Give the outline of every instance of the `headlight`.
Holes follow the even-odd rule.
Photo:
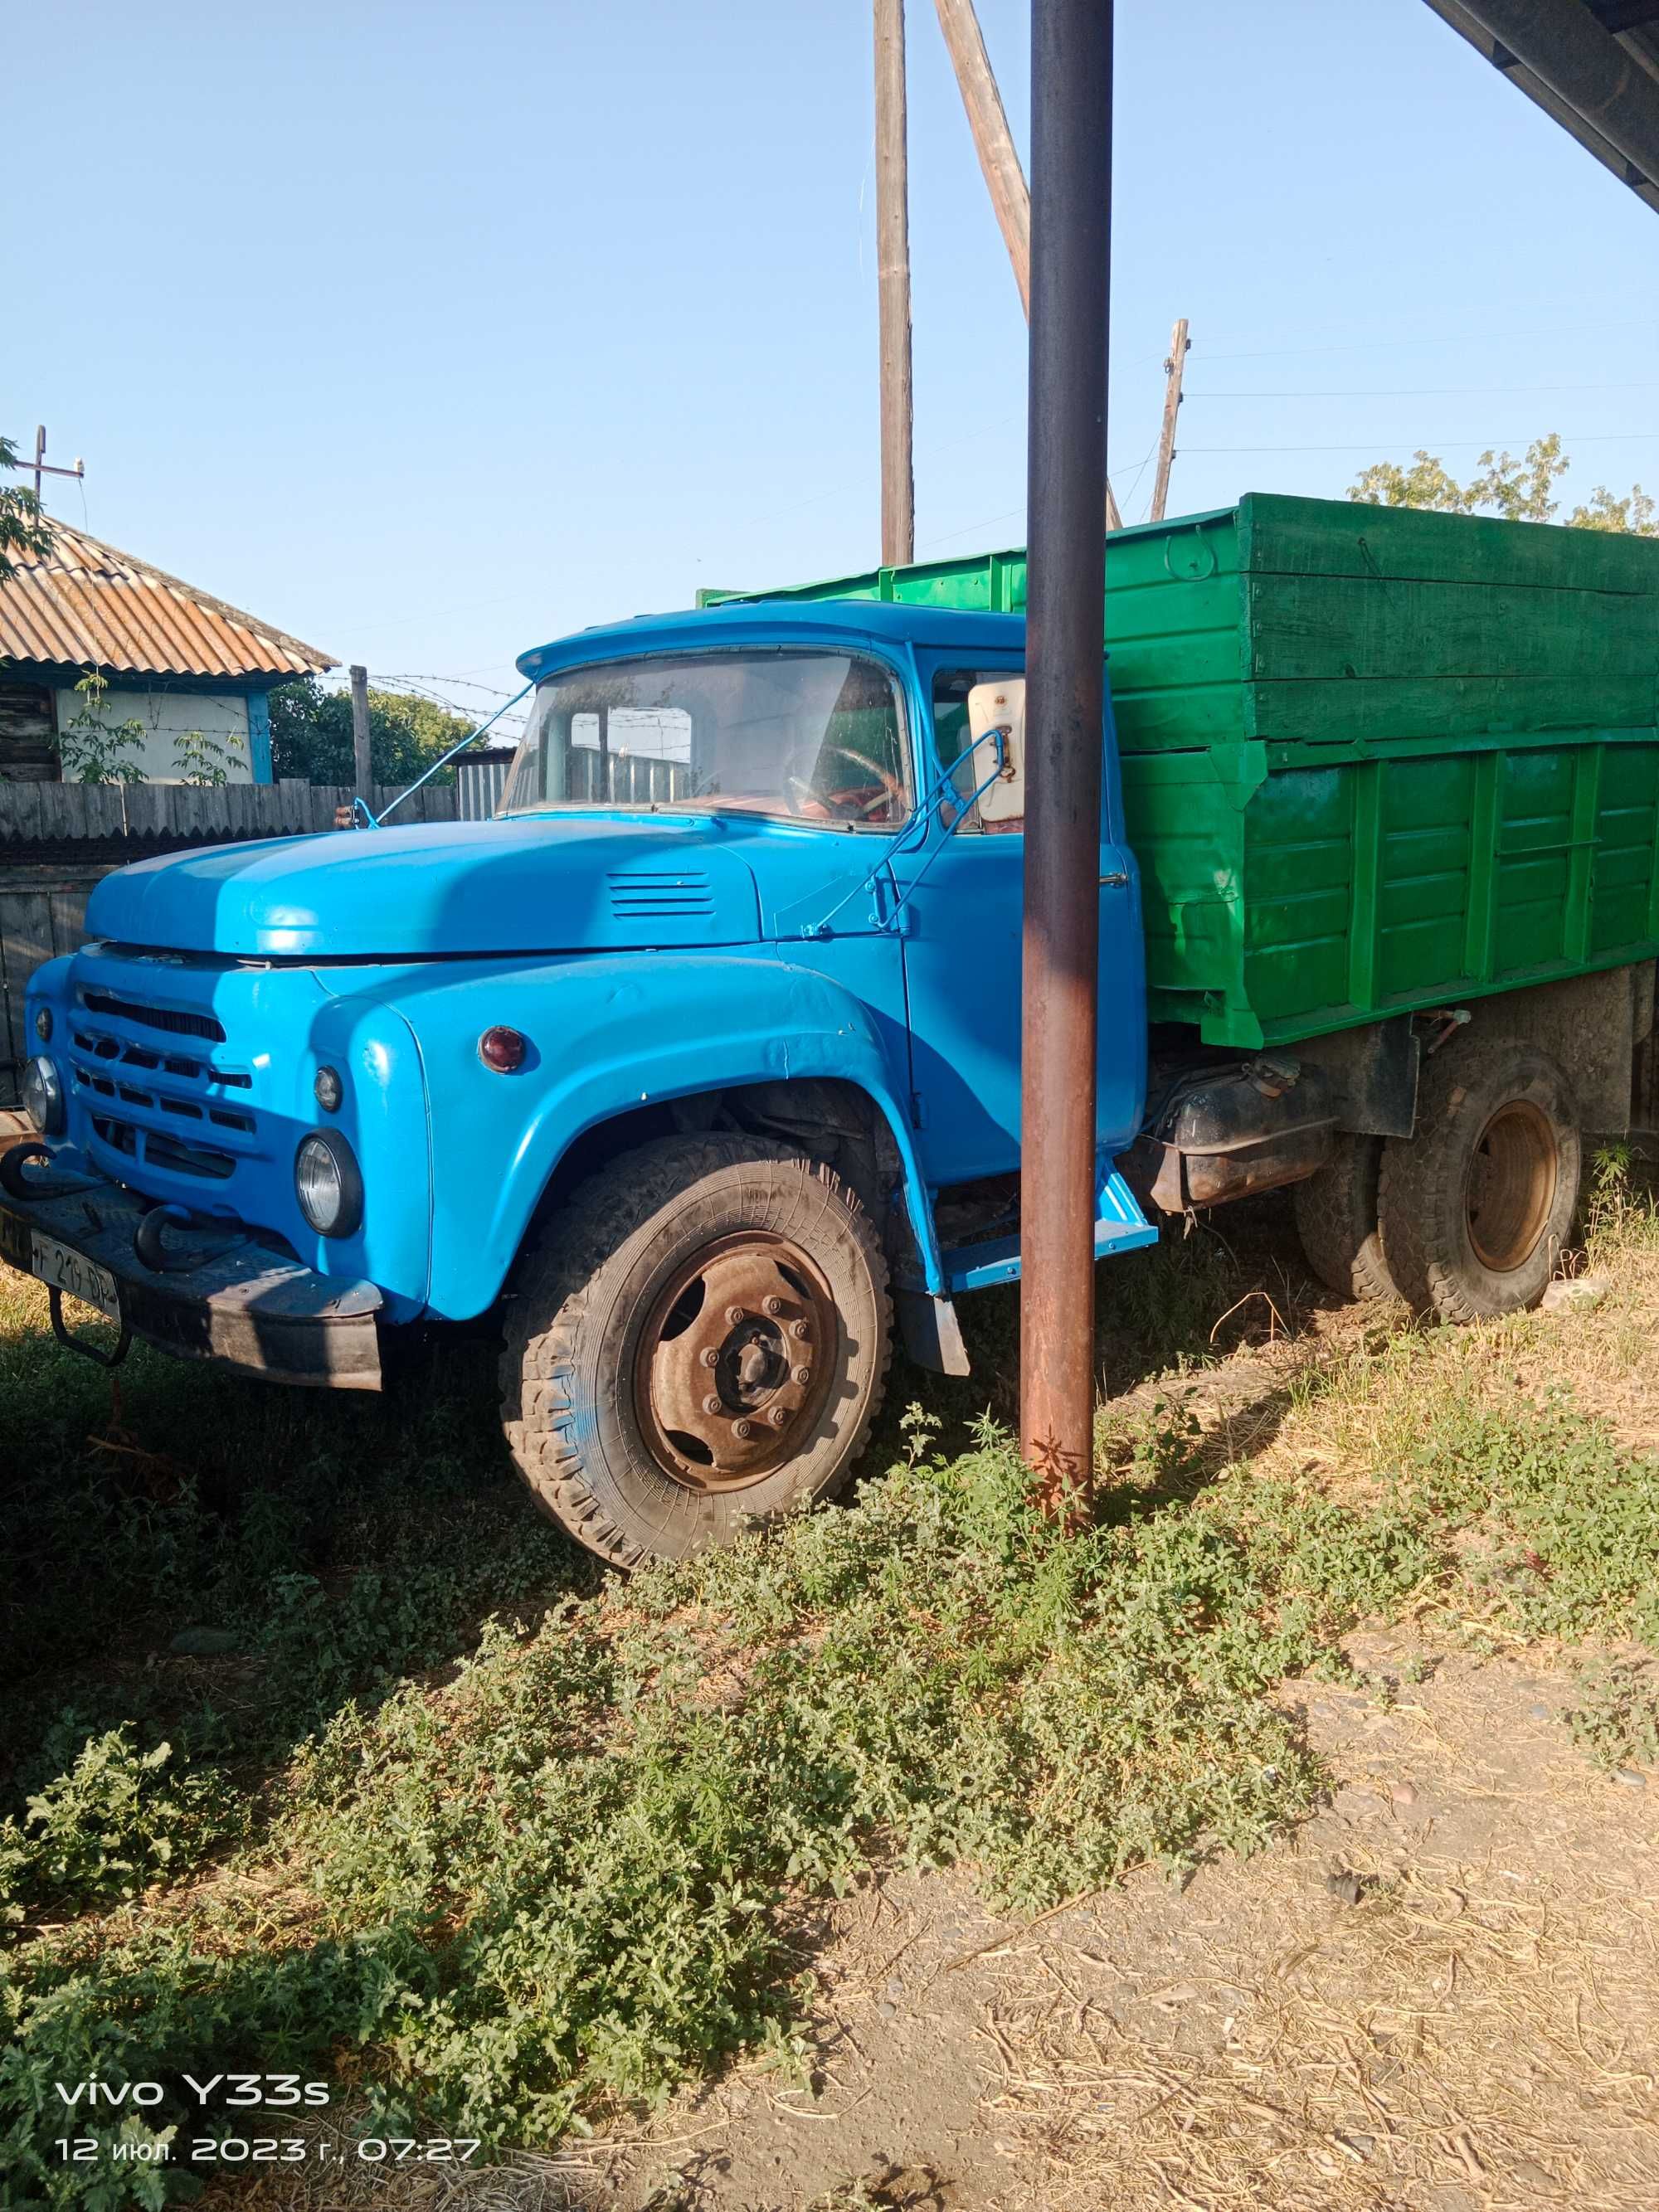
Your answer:
[[[64,1103],[62,1083],[54,1064],[45,1056],[36,1056],[27,1062],[21,1084],[21,1104],[36,1130],[46,1136],[61,1133],[64,1122]]]
[[[349,1237],[360,1226],[362,1212],[363,1192],[360,1170],[348,1143],[337,1131],[315,1131],[302,1139],[296,1154],[295,1171],[296,1194],[306,1219],[319,1235],[336,1237]]]

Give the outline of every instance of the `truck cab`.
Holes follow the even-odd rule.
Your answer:
[[[533,706],[495,820],[274,842],[142,862],[99,885],[82,951],[39,969],[30,992],[28,1100],[39,1136],[0,1163],[0,1253],[46,1279],[60,1335],[65,1291],[101,1306],[131,1335],[276,1380],[373,1389],[386,1330],[500,1314],[507,1440],[536,1497],[583,1542],[618,1564],[690,1552],[833,1490],[848,1476],[880,1401],[896,1318],[918,1358],[964,1371],[955,1296],[1018,1274],[1024,619],[927,607],[758,601],[609,625],[524,654]],[[1097,884],[1101,935],[1097,1251],[1130,1249],[1155,1237],[1114,1164],[1141,1127],[1146,1091],[1146,989],[1136,866],[1125,837],[1109,705]]]

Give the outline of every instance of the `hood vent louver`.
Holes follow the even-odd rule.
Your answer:
[[[611,871],[607,878],[610,911],[614,921],[629,922],[659,919],[690,920],[713,917],[715,908],[712,885],[707,874],[694,871]]]

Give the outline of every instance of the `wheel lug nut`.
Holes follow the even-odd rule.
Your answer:
[[[787,1425],[789,1417],[786,1409],[780,1406],[771,1409],[769,1418],[772,1425],[776,1428],[781,1428]]]
[[[701,1363],[705,1368],[713,1369],[718,1365],[720,1355],[718,1350],[711,1346],[704,1350],[700,1356]]]
[[[811,1371],[810,1367],[803,1365],[796,1368],[793,1371],[793,1379],[796,1384],[804,1387],[809,1383],[811,1378]]]
[[[768,1296],[763,1302],[763,1310],[768,1316],[775,1317],[781,1315],[784,1310],[781,1299],[775,1296]]]
[[[721,1411],[722,1402],[718,1395],[709,1395],[703,1401],[704,1411],[710,1414],[717,1414]]]
[[[810,1340],[811,1333],[810,1325],[803,1319],[792,1324],[791,1334],[799,1341],[805,1342]]]
[[[745,1419],[740,1419],[733,1424],[733,1433],[739,1440],[745,1440],[751,1437],[753,1432],[752,1424]]]
[[[743,1322],[745,1317],[744,1308],[734,1304],[726,1310],[726,1319],[730,1326],[736,1327]]]

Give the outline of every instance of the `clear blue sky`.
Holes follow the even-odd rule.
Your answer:
[[[484,702],[523,647],[593,620],[687,603],[699,584],[757,585],[868,566],[878,542],[869,10],[865,0],[240,1],[234,9],[191,0],[55,0],[9,20],[0,428],[25,445],[45,420],[57,459],[84,455],[89,529],[374,671]],[[1119,0],[1111,465],[1128,516],[1144,512],[1170,324],[1185,313],[1194,342],[1172,504],[1197,510],[1257,487],[1340,495],[1364,460],[1425,445],[1467,469],[1480,449],[1559,428],[1577,462],[1571,491],[1659,480],[1656,219],[1414,0]],[[1024,538],[1024,325],[929,0],[908,0],[919,554],[964,551]],[[1028,100],[1024,0],[980,0],[981,20],[1023,150]],[[81,522],[82,490],[58,483],[52,510]]]

